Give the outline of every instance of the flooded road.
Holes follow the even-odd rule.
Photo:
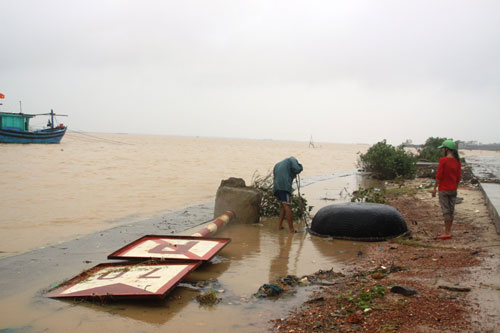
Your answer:
[[[243,332],[264,331],[268,321],[284,315],[298,305],[302,303],[316,286],[298,287],[296,291],[274,300],[266,299],[258,299],[252,296],[262,284],[268,283],[279,277],[290,274],[300,276],[316,272],[320,269],[328,269],[341,270],[344,262],[357,257],[358,252],[363,250],[363,243],[340,241],[316,237],[304,232],[293,235],[284,230],[276,231],[277,219],[264,219],[263,223],[250,225],[246,224],[228,225],[226,229],[220,232],[217,237],[230,237],[233,241],[225,248],[209,263],[203,265],[189,275],[187,279],[161,302],[132,302],[103,305],[95,303],[47,299],[41,295],[42,290],[37,290],[36,286],[29,286],[23,293],[1,300],[0,311],[2,315],[2,328],[26,328],[28,332],[48,331],[53,332],[89,332],[119,331],[126,332],[150,332],[159,329],[180,332],[192,332],[202,329],[206,332],[234,331]],[[214,289],[218,291],[218,295],[222,300],[219,304],[209,307],[202,306],[194,299],[198,293]],[[198,281],[209,281],[207,286],[198,291],[192,286]],[[57,281],[59,277],[55,271],[52,280]]]
[[[314,207],[311,212],[311,216],[314,216],[319,209],[327,205],[338,203],[350,202],[353,191],[357,190],[361,187],[366,188],[374,186],[381,186],[380,181],[368,177],[364,174],[356,171],[349,171],[332,175],[331,177],[311,178],[301,182],[300,192],[307,200],[307,204]]]
[[[56,300],[43,297],[44,290],[54,284],[81,272],[81,262],[51,270],[36,278],[36,270],[29,273],[35,275],[30,283],[22,291],[1,299],[0,304],[1,321],[0,329],[23,329],[27,332],[85,332],[92,331],[151,332],[161,330],[180,332],[221,332],[225,331],[258,332],[265,330],[270,319],[280,318],[303,302],[317,286],[299,287],[275,300],[252,297],[261,285],[272,282],[276,278],[290,274],[300,276],[313,273],[321,269],[341,271],[347,261],[356,260],[365,244],[349,241],[342,241],[316,237],[304,232],[292,235],[286,230],[277,231],[277,219],[264,219],[258,224],[230,224],[215,236],[232,238],[232,242],[221,251],[212,261],[201,266],[168,295],[164,301],[145,302],[130,302],[111,304]],[[316,210],[333,202],[348,201],[348,197],[342,196],[341,190],[356,188],[360,179],[356,174],[350,174],[302,185],[302,191]],[[201,306],[195,299],[198,294],[210,290],[217,290],[222,302],[211,307]],[[207,284],[200,289],[194,285],[202,280]],[[102,263],[106,256],[101,253]],[[91,267],[99,262],[94,260]],[[305,228],[301,224],[298,229]]]

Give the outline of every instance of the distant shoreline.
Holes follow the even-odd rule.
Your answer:
[[[476,150],[493,151],[500,152],[500,143],[486,144],[473,144],[459,143],[459,150]],[[413,148],[418,149],[422,147],[423,145],[408,144],[404,144],[404,147]]]

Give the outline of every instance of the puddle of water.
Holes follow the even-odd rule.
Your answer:
[[[295,293],[283,296],[277,300],[257,299],[252,296],[262,284],[270,282],[279,277],[290,274],[301,276],[325,269],[341,270],[345,261],[356,257],[358,252],[364,248],[362,243],[324,239],[305,233],[290,235],[286,230],[276,231],[277,219],[264,219],[263,224],[253,225],[236,224],[227,226],[218,236],[232,238],[232,242],[210,263],[204,264],[187,278],[186,283],[216,279],[215,289],[224,291],[219,294],[223,301],[212,307],[202,307],[194,299],[200,292],[184,287],[177,287],[164,301],[156,302],[123,303],[104,305],[81,302],[53,300],[39,296],[32,298],[38,291],[32,289],[0,302],[0,311],[3,315],[1,328],[24,327],[32,327],[34,331],[76,331],[74,332],[117,330],[125,332],[154,331],[159,328],[173,330],[180,332],[189,332],[199,329],[209,332],[237,330],[241,332],[253,332],[265,329],[268,320],[280,317],[303,302],[307,296],[315,287],[299,287]]]
[[[183,285],[174,289],[164,301],[151,302],[147,301],[112,304],[105,305],[96,303],[53,300],[40,296],[40,286],[29,287],[21,294],[0,300],[0,328],[28,328],[34,331],[61,331],[84,332],[92,331],[151,332],[159,329],[180,332],[193,332],[201,329],[206,332],[234,331],[245,332],[264,331],[270,319],[281,317],[303,302],[316,287],[299,287],[295,291],[274,300],[266,299],[257,299],[252,296],[261,285],[288,274],[300,276],[331,268],[335,271],[341,271],[347,261],[353,260],[364,247],[364,243],[334,240],[316,237],[304,232],[292,235],[286,230],[277,231],[277,219],[263,219],[261,224],[231,224],[218,233],[216,237],[228,237],[233,240],[210,263],[206,263],[190,274]],[[352,175],[315,182],[303,187],[302,191],[316,210],[323,206],[337,202],[348,201],[347,197],[341,198],[341,192],[356,190],[360,183],[364,186],[359,176]],[[188,287],[190,282],[213,280],[217,281],[211,288],[223,291],[218,294],[222,302],[212,307],[201,307],[194,298],[200,293]],[[334,201],[322,200],[326,197],[338,199]],[[53,282],[58,280],[57,272],[54,272]]]
[[[330,178],[319,181],[302,184],[300,190],[302,195],[304,195],[308,202],[308,205],[313,206],[312,215],[313,215],[322,207],[332,204],[350,202],[351,198],[350,195],[353,191],[358,190],[360,186],[364,188],[381,185],[379,181],[367,177],[360,173],[352,172],[338,175],[335,175]]]

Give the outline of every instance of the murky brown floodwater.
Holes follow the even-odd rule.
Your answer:
[[[0,145],[0,170],[3,175],[0,184],[4,197],[0,222],[0,249],[6,257],[40,246],[61,242],[88,233],[199,203],[213,201],[220,180],[233,176],[244,178],[249,184],[254,173],[267,174],[276,162],[293,154],[304,166],[303,180],[319,175],[339,173],[354,169],[358,151],[365,151],[368,146],[323,144],[320,148],[308,149],[307,143],[245,140],[211,139],[116,135],[94,135],[95,139],[69,134],[60,145]],[[29,332],[105,331],[144,332],[163,330],[182,332],[204,331],[213,332],[234,331],[251,332],[262,331],[269,319],[279,317],[304,300],[311,287],[300,288],[294,297],[286,296],[276,300],[259,300],[252,297],[260,285],[287,274],[302,275],[329,268],[340,269],[343,261],[356,256],[362,245],[350,242],[330,241],[303,233],[290,236],[287,231],[276,231],[277,220],[265,220],[259,225],[230,225],[216,236],[233,238],[231,242],[213,262],[199,268],[190,275],[187,282],[216,279],[213,288],[223,290],[221,303],[211,308],[200,307],[194,297],[200,293],[188,284],[178,287],[162,302],[123,303],[104,305],[47,299],[41,295],[48,281],[59,282],[63,276],[56,270],[40,279],[45,282],[28,286],[20,293],[0,300],[0,328],[25,328]],[[322,198],[342,197],[337,194],[345,187],[355,188],[356,176],[349,175],[311,184],[304,183],[302,191],[316,208],[333,202]],[[112,144],[110,140],[123,142],[128,144]]]
[[[319,148],[309,150],[307,142],[292,142],[261,140],[245,140],[125,135],[68,133],[59,145],[22,145],[0,144],[0,189],[2,196],[0,203],[0,256],[8,256],[24,252],[31,249],[72,239],[78,236],[137,220],[200,203],[213,201],[221,180],[230,177],[239,177],[250,183],[255,172],[264,175],[271,171],[275,163],[293,154],[304,166],[302,178],[354,170],[358,151],[365,152],[368,145],[321,144]]]
[[[324,205],[349,199],[346,194],[357,188],[362,179],[345,171],[354,169],[358,151],[367,150],[367,146],[325,144],[316,149],[307,149],[307,143],[264,141],[135,136],[123,135],[98,135],[96,139],[69,134],[60,145],[0,145],[0,170],[3,176],[0,183],[3,196],[0,221],[0,249],[4,256],[10,256],[36,247],[72,239],[77,236],[179,208],[213,200],[220,180],[233,176],[244,178],[249,183],[255,170],[264,175],[271,170],[274,163],[293,154],[304,164],[302,191],[315,211]],[[0,329],[20,329],[24,332],[115,332],[152,332],[161,331],[184,332],[260,332],[265,330],[268,320],[282,316],[304,300],[315,287],[300,287],[294,295],[285,295],[276,300],[257,299],[252,296],[262,284],[270,282],[277,277],[289,274],[301,276],[322,269],[341,270],[346,260],[356,260],[359,251],[363,251],[364,244],[348,241],[336,241],[315,237],[304,232],[290,236],[286,230],[277,232],[275,219],[263,219],[259,225],[230,225],[216,236],[232,238],[232,242],[213,260],[197,269],[162,302],[132,302],[107,305],[48,299],[42,295],[48,281],[58,282],[63,278],[57,269],[42,277],[13,296],[0,299]],[[189,282],[205,281],[216,279],[210,287],[221,291],[222,302],[212,307],[202,307],[194,300],[200,291],[194,290]],[[335,173],[337,177],[322,181],[306,182],[315,176]],[[109,140],[120,141],[128,144],[112,144]]]
[[[320,269],[328,269],[341,270],[345,261],[357,258],[358,252],[363,250],[363,243],[344,241],[336,241],[312,236],[304,232],[291,236],[286,230],[276,231],[277,219],[263,219],[263,223],[254,225],[242,224],[229,225],[218,233],[217,237],[230,237],[232,241],[211,263],[205,264],[189,275],[182,287],[178,287],[162,302],[133,302],[104,305],[81,302],[63,301],[44,298],[41,294],[40,286],[26,289],[22,294],[0,300],[0,312],[2,316],[0,328],[29,328],[28,332],[38,332],[46,330],[50,332],[101,332],[110,331],[133,332],[173,331],[178,332],[195,332],[201,329],[206,332],[259,332],[265,330],[268,320],[282,316],[305,300],[306,296],[316,287],[299,287],[296,293],[285,295],[276,300],[258,299],[252,296],[262,284],[270,282],[276,278],[290,274],[300,276],[312,273]],[[223,301],[212,307],[201,307],[194,298],[201,292],[194,290],[190,282],[211,280],[216,279],[207,289],[224,290],[219,295]],[[61,277],[54,271],[52,279],[57,282]]]

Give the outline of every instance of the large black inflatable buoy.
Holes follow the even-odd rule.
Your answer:
[[[387,205],[371,203],[347,203],[343,204],[336,204],[323,207],[317,212],[312,221],[311,228],[311,233],[321,236],[327,236],[335,238],[362,241],[380,241],[390,239],[404,234],[409,233],[405,220],[399,212],[394,208]]]

